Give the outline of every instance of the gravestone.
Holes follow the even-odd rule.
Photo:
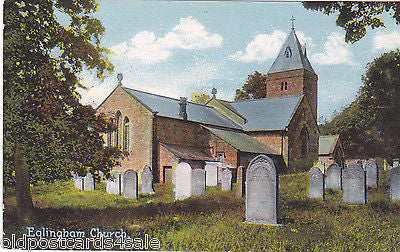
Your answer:
[[[124,198],[133,199],[137,199],[138,195],[138,176],[136,172],[136,171],[129,169],[124,173],[123,178],[123,196]]]
[[[75,176],[74,175],[73,180],[74,187],[80,190],[83,190],[83,177],[79,176]]]
[[[324,199],[324,175],[320,168],[316,166],[315,166],[310,170],[309,175],[309,186],[308,197],[311,198],[320,198]]]
[[[180,162],[175,168],[174,173],[174,196],[175,200],[180,200],[185,199],[191,196],[192,178],[192,171],[191,167],[188,163],[184,162]]]
[[[365,166],[366,176],[366,185],[372,187],[378,187],[378,174],[379,172],[377,164],[373,161],[369,161]]]
[[[228,168],[227,168],[223,170],[222,175],[222,191],[229,190],[233,189],[232,188],[232,173],[230,169]]]
[[[335,163],[329,166],[325,173],[325,188],[334,189],[342,189],[342,169]]]
[[[206,188],[206,171],[202,169],[196,169],[192,171],[192,188],[191,195],[194,196],[205,196]]]
[[[86,191],[94,190],[94,179],[93,175],[90,172],[84,177],[83,178],[84,183],[83,181],[84,186],[83,190]]]
[[[205,168],[206,176],[206,185],[209,186],[217,186],[218,180],[218,168],[217,164],[216,164],[212,162],[206,162]]]
[[[122,192],[122,175],[121,173],[117,173],[114,178],[107,179],[105,180],[106,190],[109,194],[121,194]]]
[[[237,175],[236,192],[236,196],[239,197],[243,197],[244,193],[244,188],[245,188],[244,184],[243,173],[243,166],[239,166],[237,169]]]
[[[151,168],[147,165],[143,168],[143,170],[141,174],[141,188],[140,192],[143,194],[154,194],[153,183],[153,176]]]
[[[355,163],[348,166],[347,168],[343,170],[342,175],[343,198],[342,199],[343,202],[353,204],[366,204],[366,176],[365,172],[361,167],[361,166]]]
[[[252,160],[249,165],[246,172],[245,193],[245,222],[250,223],[270,225],[277,225],[278,213],[278,177],[274,163],[270,158],[264,155],[259,155]]]
[[[392,168],[389,172],[389,193],[390,199],[396,201],[400,201],[400,166],[399,166]]]

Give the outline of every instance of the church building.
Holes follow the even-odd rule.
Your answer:
[[[192,168],[204,168],[205,164],[214,164],[220,167],[230,167],[233,171],[240,166],[247,166],[252,158],[260,154],[266,154],[274,160],[279,172],[289,172],[309,170],[318,158],[317,94],[317,76],[308,60],[305,48],[301,46],[293,28],[267,74],[266,97],[261,99],[234,101],[226,101],[217,98],[217,91],[213,89],[213,98],[204,105],[188,101],[183,97],[176,99],[124,87],[120,77],[118,85],[97,109],[97,113],[103,113],[114,120],[118,130],[104,136],[107,146],[119,146],[130,154],[121,161],[121,165],[115,168],[115,172],[133,169],[140,173],[145,165],[152,167],[155,182],[164,183],[171,182],[173,169],[176,164],[183,161],[188,162]]]

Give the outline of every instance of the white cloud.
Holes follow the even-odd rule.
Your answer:
[[[282,44],[287,34],[280,30],[276,30],[269,34],[260,34],[256,35],[252,41],[245,47],[245,52],[239,51],[235,54],[228,57],[234,60],[246,62],[257,61],[261,62],[271,58],[275,58],[279,51]]]
[[[396,49],[400,47],[400,33],[395,31],[391,31],[393,32],[387,33],[379,32],[374,38],[374,49],[377,50],[383,49],[390,50]]]
[[[352,60],[353,54],[349,49],[349,45],[345,43],[343,36],[336,32],[332,32],[327,38],[327,40],[324,44],[324,49],[323,53],[319,53],[311,55],[311,60],[316,63],[322,65],[331,65],[344,64],[355,65],[354,61]]]
[[[239,51],[235,54],[228,57],[234,60],[245,62],[257,61],[261,62],[266,60],[275,58],[278,54],[281,47],[287,35],[286,33],[280,30],[276,30],[269,34],[260,34],[256,35],[252,41],[245,47],[245,52]],[[307,47],[313,46],[311,37],[306,36],[304,32],[298,31],[296,34],[302,46],[307,42]]]
[[[117,54],[117,58],[137,59],[140,62],[144,64],[151,64],[166,60],[166,59],[172,55],[172,50],[175,49],[194,50],[199,49],[206,49],[221,46],[223,38],[217,34],[211,34],[205,29],[204,25],[200,23],[191,17],[181,18],[178,24],[169,32],[162,37],[158,37],[152,32],[144,30],[138,33],[128,42],[123,42],[112,47],[111,50]]]

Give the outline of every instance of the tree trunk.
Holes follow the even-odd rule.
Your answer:
[[[22,155],[20,146],[17,144],[14,155],[14,162],[16,182],[16,192],[17,210],[18,220],[21,224],[26,223],[32,220],[33,214],[33,205],[31,193],[30,189],[29,176],[28,170],[25,162]]]

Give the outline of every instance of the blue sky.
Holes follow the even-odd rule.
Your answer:
[[[354,44],[345,44],[344,39],[344,30],[335,25],[336,15],[326,16],[319,12],[307,10],[298,2],[191,2],[156,1],[102,0],[95,16],[102,21],[106,31],[102,41],[104,46],[111,49],[115,54],[108,56],[115,67],[115,73],[123,72],[123,86],[177,98],[181,96],[190,97],[192,92],[210,94],[213,87],[218,89],[217,98],[233,100],[236,90],[244,84],[248,75],[256,71],[267,73],[291,28],[291,15],[295,17],[295,30],[302,44],[306,43],[308,58],[319,77],[318,86],[318,116],[328,119],[335,110],[339,110],[354,100],[361,85],[361,76],[365,71],[366,64],[384,52],[400,48],[400,29],[388,16],[384,19],[386,27],[373,30],[369,29],[366,36],[360,41]],[[82,102],[96,106],[104,100],[117,84],[116,74],[107,76],[104,82],[100,82],[88,71],[81,73],[82,82],[90,89],[82,92]]]

